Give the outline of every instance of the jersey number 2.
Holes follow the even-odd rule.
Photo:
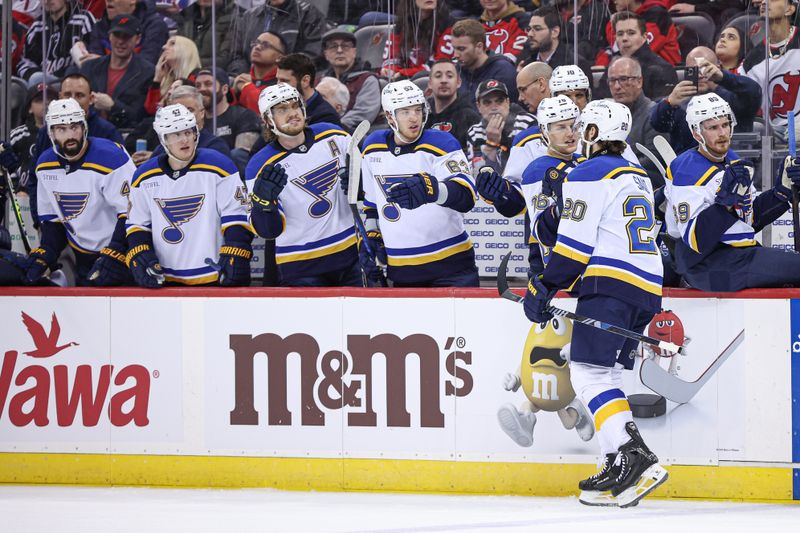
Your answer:
[[[655,223],[655,219],[653,213],[653,205],[648,199],[643,196],[631,196],[626,198],[623,204],[623,215],[631,218],[626,226],[631,253],[639,253],[658,254],[654,238],[648,235],[654,227]]]

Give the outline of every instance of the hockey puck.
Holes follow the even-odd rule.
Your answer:
[[[666,413],[666,402],[665,398],[659,395],[651,394],[633,394],[627,397],[633,417],[638,418],[651,418],[661,416]]]

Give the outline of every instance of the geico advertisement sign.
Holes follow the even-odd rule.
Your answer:
[[[52,437],[91,441],[109,440],[109,428],[121,429],[125,438],[153,429],[154,417],[164,423],[165,415],[172,413],[171,425],[180,418],[180,409],[159,411],[163,404],[154,400],[180,391],[180,351],[169,353],[178,340],[158,336],[159,331],[151,328],[152,317],[138,316],[144,309],[125,310],[122,303],[111,304],[108,298],[5,298],[0,307],[0,319],[4,333],[0,342],[3,355],[0,370],[0,441],[40,440]],[[166,387],[162,375],[174,383]],[[157,334],[145,341],[150,334]]]

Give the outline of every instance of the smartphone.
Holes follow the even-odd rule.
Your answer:
[[[693,83],[695,87],[699,89],[699,66],[686,66],[685,69],[685,80],[689,81]]]
[[[136,140],[135,149],[136,152],[146,151],[147,149],[147,141],[141,138]]]

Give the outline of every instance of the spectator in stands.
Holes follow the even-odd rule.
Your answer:
[[[642,74],[641,66],[635,58],[618,56],[614,59],[608,69],[609,73],[608,79],[610,91],[613,99],[617,102],[625,105],[630,109],[632,117],[631,129],[626,141],[650,176],[654,190],[664,185],[664,178],[649,159],[637,149],[637,143],[652,148],[652,140],[658,133],[652,126],[649,119],[651,110],[656,104],[643,93]]]
[[[577,44],[579,56],[589,60],[594,60],[598,52],[603,48],[606,41],[605,29],[609,19],[609,12],[607,3],[602,0],[578,0],[578,11],[576,16],[573,12],[574,5],[571,0],[557,0],[555,4],[559,9],[562,19],[566,20],[565,29],[563,33],[566,43],[575,48],[573,26],[577,21],[578,45]]]
[[[148,91],[145,102],[145,110],[148,115],[154,115],[158,106],[162,105],[170,88],[176,80],[187,79],[192,72],[201,66],[197,48],[191,40],[180,36],[171,36],[162,48],[162,52],[154,69],[153,81]]]
[[[282,53],[303,52],[315,58],[321,55],[321,39],[326,27],[325,16],[311,3],[301,0],[267,0],[264,4],[249,10],[243,15],[236,18],[222,48],[230,51],[227,69],[228,73],[239,74],[249,70],[247,58],[251,52],[253,40],[260,40],[265,32],[270,32],[281,36],[285,44]]]
[[[743,61],[749,44],[749,40],[741,29],[735,26],[729,25],[722,29],[715,46],[715,52],[722,69],[733,74],[738,74]]]
[[[395,31],[390,34],[385,50],[381,74],[390,80],[404,77],[409,78],[428,68],[433,61],[452,57],[452,27],[453,21],[450,16],[448,7],[444,0],[397,0],[396,9],[397,22],[394,27]]]
[[[530,16],[520,7],[510,0],[480,0],[483,11],[480,17],[486,32],[488,46],[487,50],[495,54],[505,56],[515,63],[522,52],[527,41],[526,30],[529,24]]]
[[[250,60],[252,65],[249,76],[249,81],[242,88],[239,98],[239,104],[258,114],[258,97],[263,88],[278,83],[276,78],[278,61],[286,54],[287,44],[280,35],[271,31],[267,31],[260,34],[251,44]]]
[[[656,99],[668,94],[677,82],[677,76],[673,66],[652,51],[647,42],[645,20],[630,12],[621,12],[614,15],[611,20],[616,36],[616,44],[619,55],[636,58],[642,69],[644,94],[651,99]],[[596,96],[602,98],[610,96],[607,79],[608,74],[606,71],[601,79]]]
[[[800,114],[800,83],[798,83],[798,65],[800,65],[800,28],[791,24],[798,6],[796,0],[769,0],[769,14],[766,13],[766,3],[761,0],[755,0],[761,16],[769,16],[769,34],[770,58],[768,71],[771,94],[767,95],[770,103],[769,116],[771,125],[778,134],[785,135],[787,130],[787,119],[788,113]],[[765,59],[765,44],[763,41],[746,56],[741,72],[758,83],[762,87],[767,84],[767,67]]]
[[[436,61],[431,68],[428,88],[432,94],[429,100],[430,111],[424,129],[436,129],[448,132],[455,137],[466,153],[467,145],[467,133],[470,127],[481,120],[481,116],[470,103],[468,98],[458,90],[461,86],[461,79],[456,66],[451,60],[442,59]]]
[[[718,26],[738,14],[744,11],[749,3],[744,0],[685,0],[682,2],[676,3],[668,9],[671,14],[685,15],[697,13],[704,13],[708,15],[715,21]]]
[[[25,107],[26,115],[23,124],[11,130],[9,134],[9,143],[19,159],[19,166],[14,172],[20,187],[24,189],[27,185],[29,172],[34,162],[32,158],[39,130],[44,126],[45,106],[44,101],[46,96],[47,103],[58,98],[58,92],[53,88],[42,83],[32,87],[28,91]]]
[[[93,28],[89,38],[88,50],[91,55],[83,60],[95,59],[92,55],[101,56],[109,54],[112,48],[109,35],[111,26],[111,21],[117,17],[127,15],[134,15],[141,24],[141,40],[135,52],[150,64],[156,64],[163,47],[169,37],[168,29],[161,16],[151,7],[146,0],[106,0],[106,14]]]
[[[313,61],[308,55],[300,53],[294,53],[285,56],[278,61],[276,78],[279,83],[286,83],[295,88],[303,96],[305,103],[305,108],[308,124],[323,122],[339,125],[339,117],[335,110],[314,88],[316,79],[316,69]]]
[[[28,27],[18,20],[20,18],[17,11],[12,11],[11,32],[11,68],[13,72],[16,72],[23,55],[25,39]],[[0,26],[0,40],[3,40],[2,26]],[[0,50],[0,62],[2,59],[2,50]]]
[[[349,97],[345,112],[340,119],[343,126],[349,130],[354,129],[361,121],[366,120],[372,123],[376,120],[380,111],[380,83],[376,75],[365,68],[363,64],[357,59],[356,39],[353,33],[337,27],[323,35],[322,44],[325,59],[331,67],[322,75],[335,78],[347,86]]]
[[[672,145],[677,153],[698,145],[696,139],[692,135],[686,120],[686,106],[693,95],[711,92],[716,93],[730,104],[737,122],[736,131],[752,131],[754,118],[761,104],[762,93],[760,86],[751,79],[722,70],[714,53],[706,47],[697,47],[688,54],[686,60],[687,66],[698,66],[701,70],[697,87],[688,79],[677,84],[667,98],[660,101],[651,113],[651,123],[655,130],[670,134]]]
[[[527,55],[526,60],[544,62],[554,69],[559,66],[575,64],[573,49],[566,44],[561,43],[561,21],[559,13],[554,7],[540,7],[532,13],[527,31],[528,42],[526,48]],[[583,58],[579,57],[578,65],[590,79],[591,77],[591,64]]]
[[[154,74],[154,66],[134,51],[141,38],[141,27],[137,18],[132,15],[119,15],[110,22],[109,37],[111,45],[111,54],[85,62],[79,71],[91,80],[94,96],[94,108],[119,128],[133,128],[144,116],[144,103],[146,94]]]
[[[224,70],[218,67],[216,71],[212,71],[211,67],[205,67],[193,73],[194,84],[202,98],[205,115],[205,129],[226,143],[231,151],[231,158],[242,171],[245,167],[252,147],[260,136],[261,128],[261,121],[258,115],[246,108],[237,105],[232,107],[229,102],[229,79]],[[213,125],[213,100],[216,100],[216,129],[212,131]]]
[[[553,70],[550,66],[542,62],[533,62],[525,66],[516,76],[516,86],[519,92],[519,100],[520,104],[526,107],[529,113],[535,116],[540,102],[545,98],[550,96],[549,83]]]
[[[481,83],[476,92],[477,108],[481,116],[481,120],[469,128],[467,135],[468,149],[467,153],[473,168],[476,172],[486,164],[491,167],[501,175],[505,167],[513,140],[517,134],[536,123],[535,117],[527,113],[518,105],[510,102],[507,87],[502,82],[495,80],[488,80]]]
[[[186,7],[174,17],[177,23],[177,33],[193,41],[197,47],[202,65],[212,65],[212,49],[211,0],[200,0]],[[222,48],[226,37],[233,22],[235,11],[235,5],[234,1],[214,0],[215,4],[217,58],[229,57],[230,53]],[[223,60],[218,60],[219,67],[224,67]]]
[[[93,15],[78,6],[75,0],[49,0],[43,4],[46,17],[33,22],[27,34],[22,58],[17,69],[18,75],[28,81],[29,87],[38,83],[46,76],[58,78],[62,77],[73,63],[71,48],[79,42],[85,46],[95,21]],[[46,50],[43,49],[43,31],[47,36]]]
[[[341,118],[346,114],[350,96],[347,86],[334,77],[327,76],[320,79],[316,86],[317,90],[330,105],[334,108]]]
[[[512,60],[503,55],[489,54],[486,47],[486,32],[482,24],[472,19],[465,19],[456,23],[453,27],[453,39],[454,57],[461,66],[461,74],[463,82],[462,89],[473,104],[477,89],[481,82],[493,79],[500,81],[508,87],[512,87],[509,91],[509,95],[512,102],[516,102],[518,97],[515,82],[516,71]]]
[[[673,66],[681,62],[681,54],[678,39],[678,33],[666,8],[663,0],[614,0],[617,14],[630,12],[645,20],[645,29],[642,33],[647,36],[648,43],[651,50]],[[618,34],[614,26],[614,16],[606,26],[606,41],[613,50]],[[613,54],[601,51],[596,58],[595,65],[608,65]],[[617,48],[620,43],[616,43]]]

